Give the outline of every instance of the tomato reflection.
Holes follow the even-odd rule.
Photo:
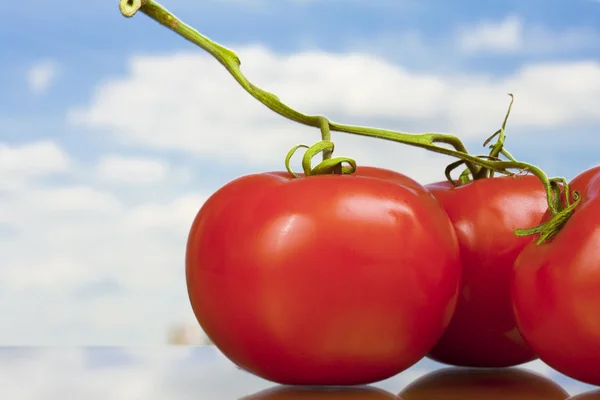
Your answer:
[[[403,400],[494,400],[564,400],[569,397],[568,393],[556,383],[549,379],[534,373],[518,368],[513,368],[498,370],[486,370],[466,368],[446,368],[428,374],[408,385],[398,396]]]
[[[600,390],[594,390],[592,391],[583,393],[569,398],[569,400],[600,400]]]
[[[383,390],[369,386],[347,387],[316,387],[276,386],[274,387],[240,399],[241,400],[398,400],[397,396]]]

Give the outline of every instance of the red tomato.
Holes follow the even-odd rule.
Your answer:
[[[570,184],[571,189],[578,190],[582,196],[580,203],[560,232],[551,240],[538,245],[533,242],[526,247],[515,262],[512,289],[512,301],[518,327],[524,338],[544,362],[569,377],[591,384],[600,385],[600,197],[600,165],[579,175]]]
[[[234,363],[255,375],[283,384],[336,385],[369,383],[393,376],[420,360],[441,336],[453,312],[461,275],[459,250],[452,224],[433,196],[414,180],[391,171],[362,167],[353,175],[328,175],[294,178],[282,172],[249,175],[236,179],[215,192],[201,208],[191,228],[186,252],[186,276],[190,301],[198,322],[215,345]]]
[[[526,370],[515,368],[500,370],[491,370],[447,368],[428,374],[412,383],[398,395],[402,400],[565,400],[570,396],[561,386],[547,378]]]
[[[287,386],[280,386],[268,389],[252,395],[241,398],[240,400],[398,400],[397,396],[378,388],[368,386],[350,387],[341,387],[321,388],[309,387]]]
[[[534,227],[539,224],[548,205],[545,189],[537,177],[527,176],[504,176],[478,180],[456,187],[447,181],[426,186],[446,210],[455,227],[460,246],[463,270],[462,286],[454,315],[446,332],[429,354],[430,358],[446,364],[475,367],[504,367],[516,365],[535,359],[535,354],[525,343],[517,330],[511,306],[510,285],[513,263],[526,244],[531,241],[531,237],[516,237],[514,229]]]

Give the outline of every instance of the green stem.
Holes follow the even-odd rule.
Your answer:
[[[507,174],[509,169],[532,172],[545,186],[550,210],[553,217],[561,217],[561,227],[567,211],[562,209],[560,199],[555,198],[555,182],[547,177],[542,170],[532,165],[512,160],[505,161],[474,156],[470,155],[458,137],[451,135],[436,133],[412,134],[368,127],[346,125],[329,121],[325,116],[307,115],[299,112],[282,103],[274,94],[264,91],[250,82],[240,70],[241,61],[233,51],[211,40],[178,19],[166,9],[153,0],[120,0],[119,5],[122,14],[126,17],[131,17],[140,11],[164,26],[205,50],[221,63],[242,87],[251,95],[274,112],[296,122],[321,129],[323,142],[330,142],[330,131],[336,131],[393,141],[443,154],[457,158],[463,162],[473,177],[478,177],[489,170]],[[349,171],[356,166],[347,160],[331,159],[332,146],[318,144],[304,159],[304,172],[312,170],[308,161],[316,150],[322,151],[324,160],[319,168],[328,171],[344,162],[350,163]],[[505,127],[508,112],[500,132],[500,145],[493,148],[492,153],[501,153]],[[453,149],[436,145],[436,143],[451,145]],[[285,159],[288,163],[292,153]],[[568,196],[568,187],[564,187]]]
[[[322,141],[329,142],[331,141],[330,123],[326,118],[322,117],[319,118],[320,122],[320,127],[321,131]],[[322,155],[323,161],[327,160],[332,158],[333,149],[328,148],[323,151]]]
[[[119,6],[122,14],[126,17],[131,17],[140,11],[164,26],[203,49],[220,62],[241,86],[251,95],[274,112],[296,122],[321,129],[324,121],[327,121],[330,130],[352,134],[373,137],[397,142],[460,158],[460,153],[468,153],[460,139],[451,135],[435,133],[427,133],[418,135],[386,130],[340,124],[329,121],[324,116],[308,115],[296,111],[280,101],[278,97],[252,84],[243,74],[240,69],[241,61],[235,52],[211,40],[175,17],[172,13],[153,0],[120,0]],[[473,175],[479,171],[478,165],[471,160],[466,160],[466,165]],[[450,144],[456,151],[451,150],[441,146],[436,146],[435,143]],[[330,157],[330,154],[324,153],[324,157]]]

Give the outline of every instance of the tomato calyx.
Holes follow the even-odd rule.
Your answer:
[[[561,200],[561,191],[557,181],[555,179],[552,186],[555,194],[554,195],[555,202],[554,207],[550,207],[551,218],[547,221],[535,227],[515,230],[516,236],[526,236],[540,234],[536,242],[538,245],[550,240],[557,235],[570,218],[581,200],[581,195],[575,190],[570,193],[567,182],[561,182],[565,188],[565,205]]]
[[[285,160],[286,170],[296,178],[301,177],[293,171],[290,165],[291,159],[297,150],[301,148],[306,148],[302,161],[302,166],[305,176],[321,175],[328,174],[351,174],[355,172],[357,167],[356,161],[347,157],[338,157],[332,158],[331,156],[327,157],[324,152],[334,150],[334,143],[329,141],[320,141],[311,146],[300,144],[293,147],[288,153]],[[322,161],[314,167],[312,167],[312,160],[318,153],[324,153]],[[343,166],[346,162],[350,166]]]
[[[285,161],[286,170],[295,178],[300,178],[292,169],[290,165],[291,159],[299,148],[307,148],[302,159],[302,166],[305,176],[321,175],[328,174],[351,174],[355,172],[357,167],[356,161],[347,157],[332,157],[335,146],[331,139],[329,122],[326,118],[320,117],[320,125],[322,140],[311,146],[300,144],[293,147],[286,156]],[[312,167],[312,160],[318,153],[322,153],[323,159],[317,166]],[[343,165],[349,163],[349,167]]]

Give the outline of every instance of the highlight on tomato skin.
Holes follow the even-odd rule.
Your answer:
[[[454,311],[461,275],[460,256],[455,232],[447,215],[433,196],[422,186],[404,175],[378,168],[361,168],[351,175],[324,175],[294,178],[283,172],[248,175],[232,181],[213,194],[201,208],[191,227],[186,252],[186,279],[190,304],[201,327],[220,351],[242,369],[275,383],[299,385],[352,385],[373,383],[396,375],[422,359],[443,333]]]
[[[571,397],[567,400],[600,400],[600,390],[595,390],[587,392],[585,392]]]
[[[544,362],[557,371],[573,379],[589,384],[600,386],[600,313],[597,308],[600,303],[600,252],[600,165],[578,175],[569,183],[570,189],[580,193],[581,199],[568,221],[550,241],[537,245],[534,241],[525,247],[515,262],[511,288],[512,305],[518,328],[525,340]]]
[[[441,363],[458,366],[475,367],[506,367],[519,365],[537,359],[536,354],[525,342],[517,329],[512,309],[510,287],[514,261],[525,246],[531,241],[531,237],[519,237],[514,234],[514,229],[538,226],[548,206],[545,188],[534,175],[519,176],[503,176],[477,180],[455,187],[448,181],[426,185],[448,214],[455,228],[460,247],[463,274],[457,306],[449,326],[440,340],[428,354],[429,358]]]
[[[562,387],[550,379],[524,369],[514,367],[506,369],[487,369],[451,367],[432,372],[416,380],[399,393],[399,397],[404,400],[565,400],[570,396]]]
[[[382,389],[370,386],[346,387],[326,387],[322,388],[289,386],[276,386],[254,394],[240,398],[239,400],[402,400],[393,394]]]

